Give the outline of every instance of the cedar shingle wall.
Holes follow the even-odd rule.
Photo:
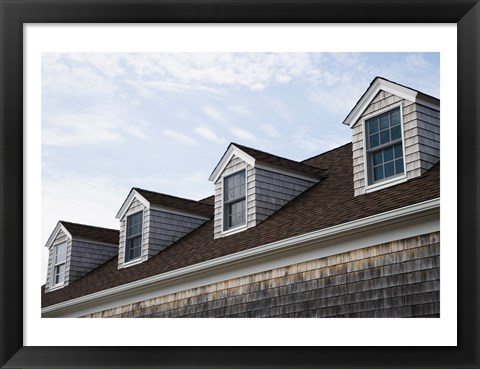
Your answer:
[[[212,284],[88,315],[86,317],[439,317],[440,313],[440,239],[440,233],[434,233],[357,250]]]
[[[370,117],[389,111],[395,105],[401,102],[403,110],[403,119],[405,158],[405,166],[407,178],[410,179],[421,175],[439,161],[440,155],[440,113],[434,110],[401,98],[385,91],[380,91],[370,104],[352,130],[352,137],[354,188],[355,196],[364,194],[367,180],[366,167],[364,160],[364,144],[362,119],[367,116]]]

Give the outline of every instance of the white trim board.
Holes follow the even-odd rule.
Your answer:
[[[107,309],[112,307],[139,301],[164,294],[210,283],[287,265],[298,262],[366,247],[381,243],[440,230],[439,212],[440,208],[440,198],[428,201],[316,231],[207,261],[147,278],[43,308],[42,317],[56,316],[73,317]],[[300,260],[303,256],[310,259]]]
[[[439,105],[433,104],[422,98],[422,94],[417,91],[377,77],[374,82],[367,90],[360,100],[344,120],[343,124],[349,125],[352,128],[366,109],[370,104],[380,90],[388,92],[407,100],[418,103],[435,110],[439,111]]]
[[[45,245],[45,247],[50,248],[58,235],[59,232],[62,231],[66,234],[69,239],[72,239],[72,235],[70,233],[63,224],[59,221],[56,226],[52,233],[48,239]]]

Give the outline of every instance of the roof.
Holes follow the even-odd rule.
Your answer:
[[[268,169],[285,171],[294,175],[296,174],[308,177],[314,181],[318,179],[322,180],[325,176],[325,171],[321,168],[275,155],[256,149],[235,143],[231,142],[210,176],[209,180],[216,182],[227,165],[233,156],[237,156],[251,166],[258,166],[258,163],[265,165]]]
[[[231,143],[252,157],[260,162],[271,165],[275,167],[292,171],[303,174],[310,175],[319,179],[323,179],[325,176],[325,171],[321,168],[313,166],[307,164],[282,157],[242,145],[235,143]]]
[[[352,169],[352,144],[347,144],[338,148],[306,160],[301,163],[316,168],[325,168],[326,178],[305,191],[258,225],[242,232],[218,239],[213,238],[213,218],[201,226],[145,262],[128,268],[118,269],[118,261],[115,257],[77,281],[66,287],[42,295],[42,307],[48,306],[103,290],[177,269],[281,240],[330,227],[440,197],[440,167],[439,162],[421,176],[394,186],[360,196],[354,196]]]
[[[209,218],[213,217],[213,204],[209,204],[204,202],[200,202],[195,200],[187,199],[165,194],[134,187],[133,190],[137,191],[141,195],[152,205],[166,207],[181,210],[187,212],[204,216]]]
[[[73,238],[80,238],[95,241],[112,244],[118,244],[119,240],[119,231],[114,229],[103,228],[99,227],[81,224],[64,221],[58,222],[63,225]]]

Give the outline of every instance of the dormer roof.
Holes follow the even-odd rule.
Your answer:
[[[415,102],[433,109],[438,110],[440,105],[440,100],[434,97],[419,91],[388,80],[378,76],[374,78],[369,87],[361,97],[342,123],[348,125],[352,128],[375,97],[381,90],[388,92],[410,101]]]
[[[265,152],[232,142],[228,147],[226,151],[212,173],[209,178],[210,181],[216,182],[221,175],[229,161],[233,156],[237,156],[253,167],[261,167],[265,169],[270,169],[282,173],[287,173],[291,175],[295,175],[301,178],[307,178],[317,181],[325,178],[325,169],[314,167],[306,164]]]
[[[116,216],[117,219],[121,219],[125,213],[132,201],[136,198],[146,206],[148,207],[152,207],[176,213],[180,212],[184,214],[188,214],[208,220],[213,216],[213,206],[209,204],[195,200],[187,199],[165,194],[151,191],[135,187],[134,186]]]
[[[99,227],[88,225],[69,222],[60,220],[48,240],[45,247],[49,248],[52,244],[61,229],[71,239],[75,238],[110,244],[117,245],[119,240],[119,232],[118,230]]]

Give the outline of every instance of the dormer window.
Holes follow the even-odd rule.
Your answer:
[[[224,231],[230,230],[236,228],[246,225],[246,170],[242,170],[234,174],[224,177]]]
[[[126,244],[125,258],[125,262],[129,262],[141,257],[142,235],[143,215],[143,211],[127,216]]]
[[[66,258],[66,253],[67,243],[65,242],[54,247],[53,262],[53,266],[52,275],[53,275],[52,282],[52,287],[56,287],[64,285],[65,274]]]
[[[403,150],[402,129],[400,107],[369,119],[365,121],[366,131],[366,148],[368,168],[368,181],[370,185],[386,179],[404,174],[404,161]]]

